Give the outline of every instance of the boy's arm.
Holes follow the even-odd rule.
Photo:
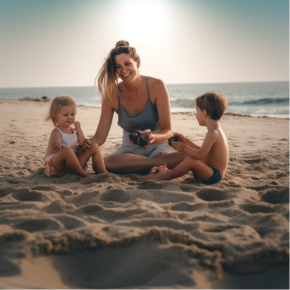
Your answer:
[[[192,142],[192,141],[183,135],[179,133],[175,133],[174,131],[174,136],[178,136],[180,141],[181,142],[187,145],[192,148],[197,150],[201,148],[201,147]]]
[[[197,145],[190,140],[188,139],[187,143],[185,144],[187,145],[193,149],[197,150],[201,149],[201,147]]]
[[[83,132],[81,128],[80,122],[79,121],[75,121],[75,123],[74,124],[77,131],[77,133],[75,134],[77,134],[79,146],[83,146],[85,142],[85,137]]]
[[[61,148],[61,134],[59,130],[56,129],[52,130],[52,131],[50,135],[49,142],[49,146],[54,150],[60,150]]]
[[[192,148],[190,147],[186,144],[178,142],[174,142],[172,143],[172,147],[179,152],[184,152],[186,153],[193,158],[196,159],[200,160],[205,158],[208,154],[216,141],[218,136],[216,132],[208,132],[201,147],[198,146],[193,143],[196,147],[199,147],[199,149]]]

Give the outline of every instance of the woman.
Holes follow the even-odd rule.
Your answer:
[[[166,163],[169,168],[173,168],[185,158],[187,154],[175,152],[166,142],[172,136],[170,104],[167,89],[162,81],[151,77],[147,77],[140,75],[139,71],[140,63],[140,59],[136,52],[135,48],[131,47],[127,41],[119,41],[109,54],[98,74],[98,87],[102,97],[102,102],[101,115],[98,127],[95,134],[89,141],[101,145],[104,143],[108,135],[111,125],[114,112],[118,113],[118,125],[123,128],[123,139],[122,146],[113,154],[109,155],[104,158],[106,167],[108,171],[119,173],[133,173],[145,171],[149,171],[153,166],[159,166]],[[129,134],[135,130],[141,130],[142,134],[148,137],[148,144],[143,148],[130,142]]]

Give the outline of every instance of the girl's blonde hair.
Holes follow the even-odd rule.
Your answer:
[[[134,61],[138,61],[140,59],[134,47],[130,47],[129,42],[123,40],[116,42],[115,48],[112,49],[106,59],[98,74],[98,89],[100,93],[101,97],[101,101],[107,100],[105,101],[109,102],[118,97],[119,92],[118,80],[118,76],[116,72],[115,61],[115,56],[124,53],[129,55]]]
[[[52,101],[50,107],[49,112],[45,120],[47,121],[51,120],[56,127],[57,125],[55,118],[59,111],[62,107],[67,106],[73,105],[76,106],[75,102],[70,96],[66,95],[59,95],[61,96],[56,96]]]

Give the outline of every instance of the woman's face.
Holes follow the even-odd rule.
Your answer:
[[[139,75],[139,73],[138,69],[140,65],[140,60],[135,61],[127,54],[123,53],[115,56],[115,66],[116,72],[121,79],[126,83],[130,83],[134,81]]]

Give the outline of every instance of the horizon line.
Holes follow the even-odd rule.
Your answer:
[[[282,82],[289,82],[289,80],[282,80],[280,81],[242,81],[224,82],[209,82],[191,83],[165,83],[165,85],[192,85],[211,84],[229,84],[248,83],[270,83],[277,82],[275,83]],[[97,88],[97,86],[89,85],[80,85],[74,86],[68,85],[65,85],[61,86],[39,86],[31,87],[33,86],[23,87],[0,87],[0,89],[20,89],[39,88],[58,88],[77,87],[92,87]]]

